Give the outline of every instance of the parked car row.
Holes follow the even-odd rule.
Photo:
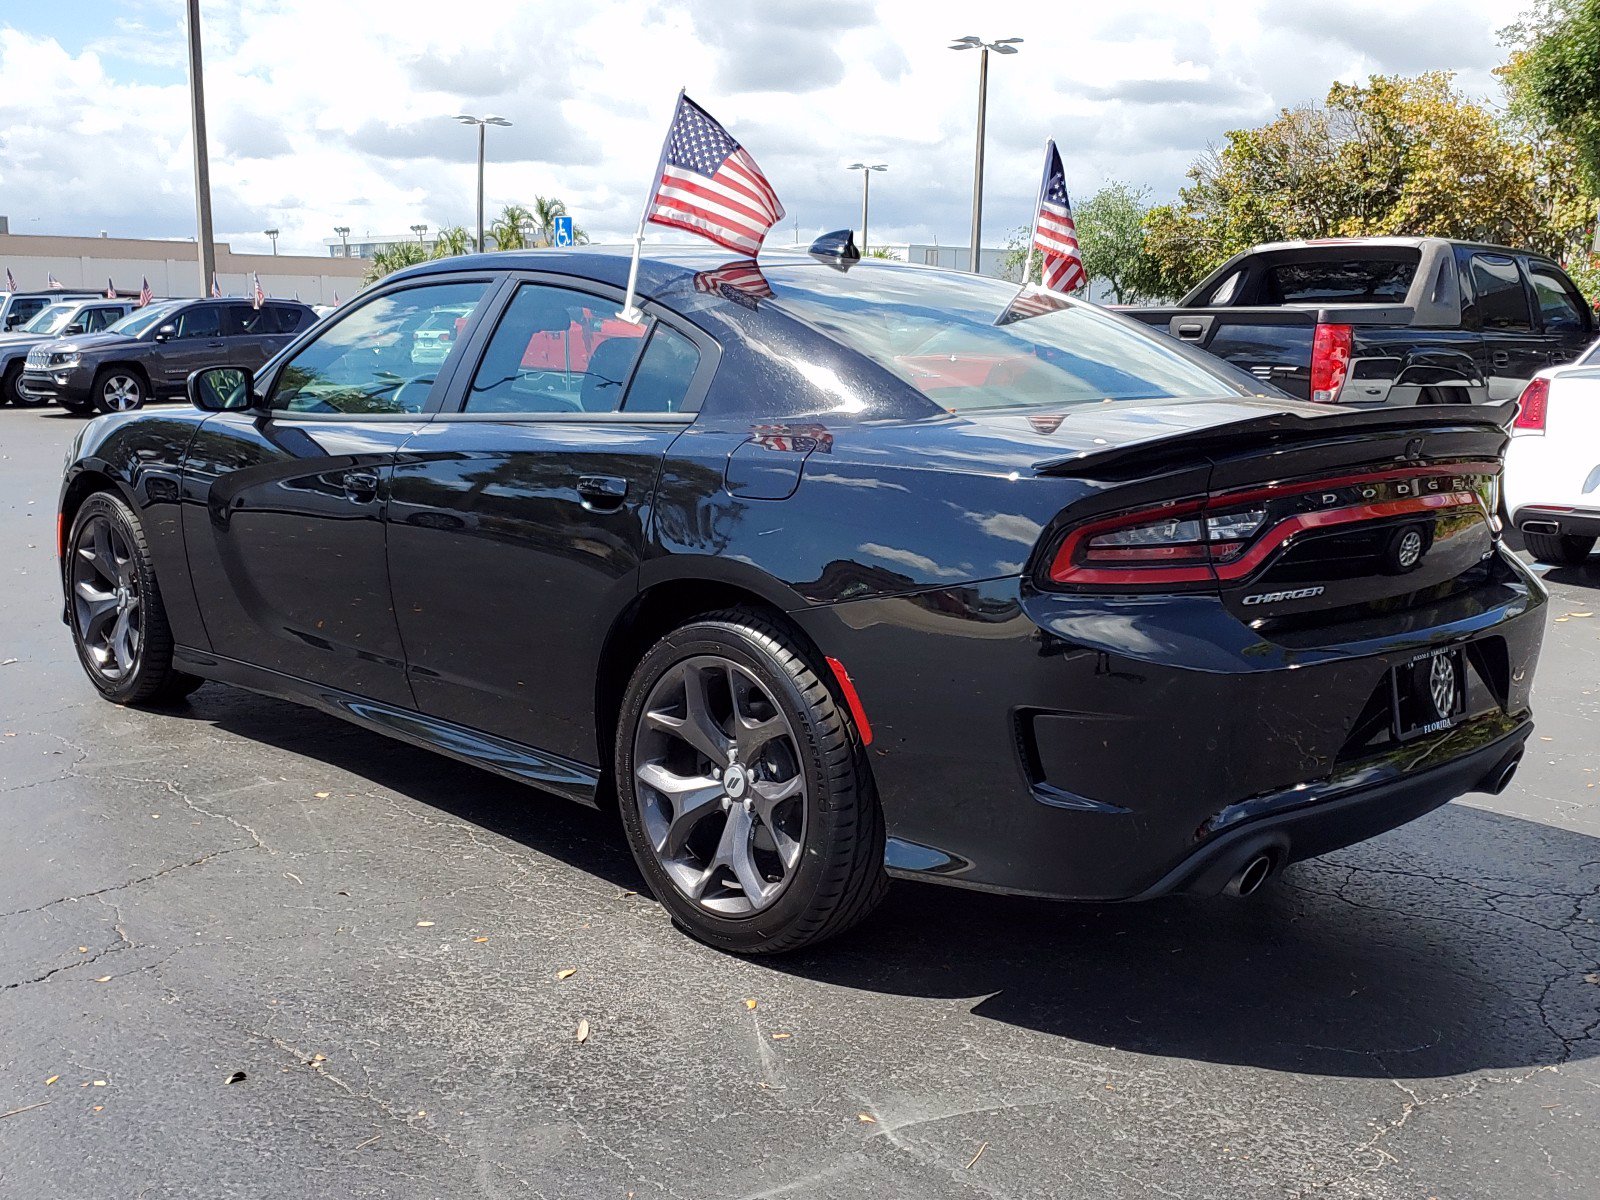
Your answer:
[[[310,307],[297,301],[269,300],[258,308],[242,299],[165,300],[137,309],[131,301],[86,297],[50,303],[14,332],[0,335],[0,402],[32,407],[53,402],[75,412],[136,410],[153,398],[181,397],[188,374],[207,366],[259,367],[319,318]]]

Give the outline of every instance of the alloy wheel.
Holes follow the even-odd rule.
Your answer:
[[[143,604],[133,550],[126,532],[104,515],[96,515],[86,522],[75,544],[71,567],[72,601],[75,626],[89,664],[108,682],[124,681],[137,667],[143,640]]]
[[[107,377],[102,385],[101,398],[104,408],[108,411],[127,411],[139,407],[142,397],[142,391],[138,379],[126,373],[117,373]]]
[[[721,656],[704,654],[676,663],[657,681],[646,701],[634,737],[635,796],[641,823],[657,861],[680,892],[703,909],[722,917],[739,917],[761,911],[777,901],[798,867],[806,830],[807,786],[794,727],[765,684],[748,668]]]

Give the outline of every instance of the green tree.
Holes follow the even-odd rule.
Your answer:
[[[429,251],[418,242],[404,241],[374,254],[363,280],[363,286],[371,284],[398,270],[424,262],[429,260]]]
[[[866,258],[892,261],[902,261],[900,255],[890,248],[881,246],[869,248],[865,256]]]
[[[439,229],[433,249],[433,258],[442,258],[462,255],[473,252],[475,239],[462,227],[457,225]]]
[[[1540,0],[1521,20],[1501,31],[1502,42],[1513,50],[1509,61],[1499,71],[1509,90],[1514,114],[1548,129],[1569,143],[1588,193],[1600,196],[1600,0]]]
[[[498,250],[518,250],[528,248],[527,234],[535,225],[535,216],[527,208],[518,204],[510,204],[505,206],[491,224],[488,232]]]

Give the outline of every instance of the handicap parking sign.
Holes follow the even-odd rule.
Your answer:
[[[569,216],[560,216],[555,219],[554,234],[554,246],[559,247],[569,247],[573,245],[573,218]]]

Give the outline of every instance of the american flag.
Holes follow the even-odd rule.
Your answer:
[[[136,307],[141,308],[150,304],[154,298],[147,278],[142,278],[140,291]]]
[[[116,289],[113,281],[108,276],[108,285],[105,294],[106,299],[116,299]]]
[[[994,325],[998,327],[1068,308],[1069,302],[1065,298],[1047,291],[1037,290],[1031,285],[1025,285],[995,320]]]
[[[333,295],[332,303],[333,307],[338,307],[340,304],[340,299],[339,294],[336,290]]]
[[[64,285],[51,274],[47,274],[47,288],[55,290],[64,290]]]
[[[214,298],[221,298],[223,294],[218,277],[214,271],[212,278],[211,285],[211,296]]]
[[[1044,286],[1051,291],[1066,293],[1082,287],[1088,283],[1065,184],[1063,166],[1055,144],[1052,139],[1047,146],[1044,177],[1035,229],[1033,244],[1043,254],[1042,275]]]
[[[661,169],[646,215],[649,222],[687,230],[737,253],[755,257],[771,227],[785,216],[784,208],[754,159],[708,113],[682,94],[664,146]]]
[[[18,290],[17,284],[11,271],[8,267],[6,270],[6,282],[8,291],[14,291]]]
[[[696,273],[693,277],[693,284],[696,291],[720,296],[747,308],[756,309],[759,300],[771,298],[774,293],[754,260],[746,259],[727,263],[713,270]]]
[[[253,286],[252,307],[258,310],[263,306],[266,298],[259,277],[259,273],[253,273]]]

